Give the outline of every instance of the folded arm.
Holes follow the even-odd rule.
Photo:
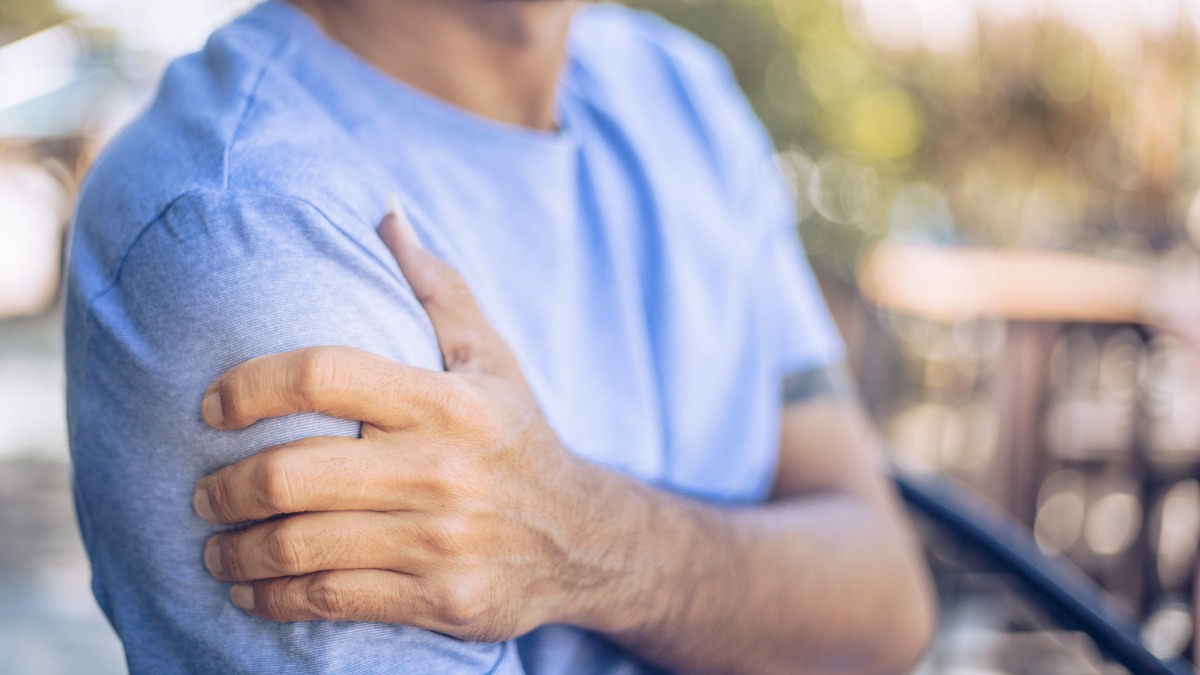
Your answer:
[[[625,580],[601,596],[602,629],[627,646],[661,664],[688,672],[869,673],[909,672],[932,632],[933,612],[928,580],[904,521],[873,460],[874,441],[871,430],[854,401],[835,386],[838,371],[815,370],[792,382],[784,418],[780,466],[773,500],[764,505],[718,508],[649,492],[628,508],[635,513],[614,540],[624,542]]]
[[[239,365],[211,385],[204,408],[206,421],[220,429],[240,429],[258,420],[296,411],[316,411],[365,422],[361,440],[313,439],[277,447],[216,472],[197,484],[196,510],[215,522],[237,523],[295,514],[209,539],[204,557],[213,575],[235,583],[232,599],[251,613],[276,621],[365,620],[410,624],[470,639],[503,640],[551,623],[566,623],[601,632],[648,661],[687,672],[901,672],[911,666],[928,637],[932,620],[926,581],[901,517],[873,463],[871,434],[853,403],[817,374],[790,382],[775,500],[762,506],[717,506],[667,493],[569,455],[541,416],[513,356],[483,317],[457,273],[413,244],[393,217],[383,230],[403,270],[433,321],[448,373],[417,370],[358,350],[327,348],[278,354]]]
[[[402,362],[437,367],[439,358],[432,330],[373,229],[379,212],[359,224],[349,217],[332,222],[305,201],[276,195],[222,191],[188,193],[145,230],[121,264],[119,276],[106,288],[88,289],[88,307],[70,307],[72,450],[81,526],[91,559],[97,597],[122,639],[132,673],[189,672],[521,672],[513,646],[462,641],[405,626],[320,622],[303,625],[273,624],[248,616],[229,603],[228,588],[205,572],[200,551],[216,529],[192,513],[191,497],[197,479],[265,447],[312,436],[354,441],[361,431],[358,422],[313,414],[278,417],[235,433],[219,433],[203,423],[199,410],[203,388],[228,367],[260,355],[328,343],[351,345]],[[73,269],[88,264],[91,251],[75,248]],[[102,231],[105,223],[84,223],[90,231]]]

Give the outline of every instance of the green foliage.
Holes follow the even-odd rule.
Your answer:
[[[1148,35],[1133,26],[1123,38],[1088,34],[1062,20],[1035,14],[1007,23],[972,17],[973,38],[956,49],[934,49],[919,42],[904,48],[882,46],[865,32],[850,0],[634,0],[628,4],[655,11],[719,47],[730,60],[742,86],[779,147],[796,186],[800,228],[815,267],[849,280],[856,257],[866,246],[887,236],[1056,247],[1126,258],[1155,256],[1187,240],[1186,217],[1200,183],[1196,158],[1200,127],[1186,114],[1197,91],[1195,36],[1186,25],[1166,34]],[[1200,235],[1200,207],[1192,207],[1194,232]]]
[[[789,161],[785,171],[794,182],[804,241],[816,265],[828,273],[849,278],[859,251],[881,236],[880,198],[889,186],[882,180],[910,167],[923,146],[925,126],[923,110],[899,77],[885,71],[848,31],[839,3],[823,0],[792,2],[781,0],[716,0],[683,3],[671,0],[637,0],[627,4],[654,11],[712,43],[728,57],[742,87],[779,148]],[[827,175],[849,182],[822,188],[815,176],[824,166]]]

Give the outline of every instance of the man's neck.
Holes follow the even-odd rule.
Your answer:
[[[326,34],[384,72],[416,88],[469,111],[502,122],[537,129],[554,130],[556,92],[566,53],[566,44],[570,18],[579,2],[572,0],[290,0],[314,19]]]

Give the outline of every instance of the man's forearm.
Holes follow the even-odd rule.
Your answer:
[[[212,428],[235,432],[267,419],[314,411],[362,423],[360,438],[315,437],[278,445],[212,472],[198,481],[192,498],[196,514],[215,524],[246,526],[216,533],[204,543],[203,561],[215,579],[233,583],[230,599],[249,614],[274,621],[364,621],[403,624],[477,642],[501,642],[551,623],[570,623],[602,633],[649,661],[687,672],[896,672],[910,666],[927,637],[930,620],[922,573],[905,537],[905,528],[872,464],[869,426],[858,408],[836,399],[837,383],[812,371],[786,378],[774,494],[792,498],[761,506],[718,507],[659,491],[569,453],[539,409],[513,352],[487,320],[458,273],[424,249],[398,213],[386,217],[379,231],[433,325],[447,373],[413,367],[353,347],[315,347],[261,356],[236,365],[207,386],[199,407]]]
[[[572,601],[579,610],[576,622],[604,634],[646,660],[684,672],[903,672],[910,668],[927,640],[932,618],[925,600],[924,577],[916,566],[903,529],[869,500],[848,493],[831,491],[757,506],[725,507],[709,505],[654,490],[618,475],[594,475],[590,494],[598,512],[592,513],[579,549],[579,578],[587,580]]]

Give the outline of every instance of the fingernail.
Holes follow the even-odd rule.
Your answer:
[[[401,244],[419,249],[424,248],[411,222],[404,211],[397,196],[393,193],[388,196],[389,212],[394,218],[395,233],[399,239]]]
[[[389,193],[387,197],[387,202],[389,213],[399,217],[404,213],[398,197],[395,193]]]
[[[216,522],[215,514],[212,509],[208,494],[205,489],[197,489],[194,494],[193,503],[195,512],[202,518],[207,521],[212,522]]]
[[[220,551],[219,545],[216,537],[211,537],[206,543],[204,551],[204,564],[213,576],[221,577],[222,569]]]
[[[252,587],[247,584],[235,584],[231,589],[230,594],[232,602],[238,607],[246,611],[252,611],[254,608],[254,595]]]
[[[202,416],[209,425],[215,427],[219,427],[224,421],[223,411],[219,392],[214,391],[205,395],[202,401]]]

